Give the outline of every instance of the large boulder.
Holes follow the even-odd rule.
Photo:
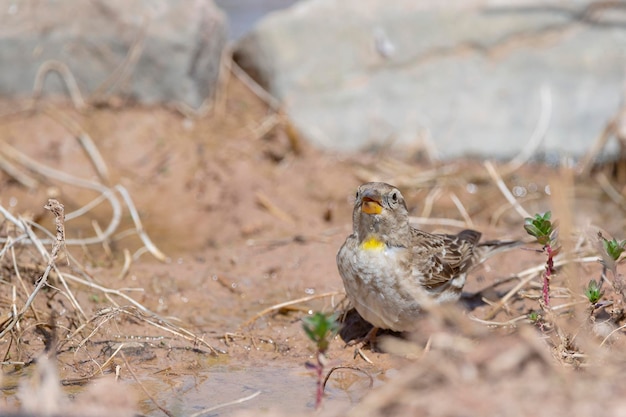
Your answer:
[[[343,150],[354,150],[374,144],[389,143],[409,144],[430,143],[438,156],[446,158],[467,155],[510,157],[524,149],[537,125],[549,120],[549,130],[539,150],[581,156],[618,109],[623,88],[626,63],[626,16],[619,4],[611,2],[553,1],[548,5],[526,1],[502,2],[407,0],[306,0],[288,9],[270,14],[237,44],[235,58],[240,65],[282,102],[291,119],[306,137],[321,147]]]
[[[72,0],[28,1],[0,0],[0,95],[10,97],[31,96],[37,72],[41,67],[58,69],[66,66],[74,76],[83,95],[98,100],[104,100],[111,96],[120,96],[144,103],[181,102],[196,108],[214,91],[217,81],[221,54],[227,40],[227,22],[222,12],[209,0],[186,1],[168,0],[135,1],[115,0],[76,1]],[[66,93],[59,77],[47,75],[44,94]]]

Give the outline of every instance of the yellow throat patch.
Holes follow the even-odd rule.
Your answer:
[[[373,236],[371,236],[365,240],[361,243],[360,248],[364,250],[383,250],[385,246],[385,243]]]

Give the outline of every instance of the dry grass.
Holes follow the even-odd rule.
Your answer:
[[[111,242],[134,234],[143,244],[133,255],[124,248],[124,264],[118,276],[123,279],[141,254],[148,253],[162,262],[168,259],[152,241],[144,229],[138,212],[128,191],[121,184],[109,185],[108,169],[96,146],[79,124],[50,106],[45,106],[40,110],[70,130],[79,142],[97,174],[99,181],[78,178],[47,166],[31,158],[4,142],[0,143],[0,168],[25,187],[34,188],[41,186],[40,177],[48,184],[65,184],[97,194],[93,201],[66,215],[63,203],[50,198],[44,208],[52,214],[54,228],[52,232],[26,216],[14,215],[10,209],[0,204],[0,272],[0,303],[3,313],[0,319],[0,339],[8,341],[0,363],[6,367],[20,367],[38,363],[37,369],[54,381],[48,385],[22,389],[22,411],[50,415],[83,413],[85,408],[70,409],[59,403],[64,396],[53,386],[85,384],[96,378],[120,371],[111,367],[114,358],[124,350],[125,344],[113,339],[107,340],[115,321],[132,319],[137,325],[139,336],[149,331],[187,345],[197,352],[213,355],[224,352],[179,324],[175,318],[161,316],[132,297],[133,292],[146,293],[144,288],[109,288],[71,253],[77,248],[84,251],[88,247],[99,247],[107,256],[112,257]],[[90,237],[65,236],[65,222],[78,220],[82,217],[92,218],[92,211],[106,201],[110,205],[111,217],[104,231],[93,221],[94,234]],[[52,364],[46,362],[47,355],[76,363],[88,361],[92,366],[77,368],[78,376],[60,380]],[[125,212],[131,217],[134,228],[124,231],[119,231]],[[95,298],[106,300],[106,307],[95,309],[89,300]],[[101,344],[112,346],[97,357],[92,356]],[[44,397],[50,409],[30,405]],[[125,359],[126,368],[131,372],[130,366]]]

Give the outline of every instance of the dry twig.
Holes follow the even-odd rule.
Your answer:
[[[336,292],[329,292],[300,298],[273,305],[263,310],[256,314],[238,327],[242,328],[250,325],[263,316],[272,312],[277,311],[286,307],[321,298],[337,296],[344,293],[340,292],[334,291]]]
[[[64,210],[63,205],[51,198],[45,208],[53,213],[55,217],[56,233],[56,239],[51,252],[48,256],[48,254],[41,244],[40,249],[48,258],[47,266],[42,276],[40,277],[34,290],[30,295],[22,308],[17,315],[13,315],[11,320],[0,333],[0,339],[10,331],[22,317],[29,308],[38,293],[47,283],[48,276],[56,261],[59,252],[63,245],[65,240],[64,223]],[[32,229],[24,227],[26,232],[32,234]]]

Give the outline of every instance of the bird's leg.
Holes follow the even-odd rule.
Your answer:
[[[376,336],[379,329],[378,327],[373,327],[365,336],[363,339],[363,342],[369,344],[371,348],[373,346],[375,341],[376,341]]]
[[[352,341],[347,345],[356,345],[354,353],[354,358],[359,356],[368,363],[373,364],[373,363],[365,354],[362,349],[364,346],[369,345],[371,351],[374,351],[375,342],[377,333],[379,329],[378,327],[372,327],[365,336]]]
[[[376,336],[379,329],[378,327],[372,327],[365,336],[358,338],[352,340],[347,343],[346,346],[353,346],[360,345],[357,347],[361,348],[367,345],[372,349],[374,345],[376,340]]]

